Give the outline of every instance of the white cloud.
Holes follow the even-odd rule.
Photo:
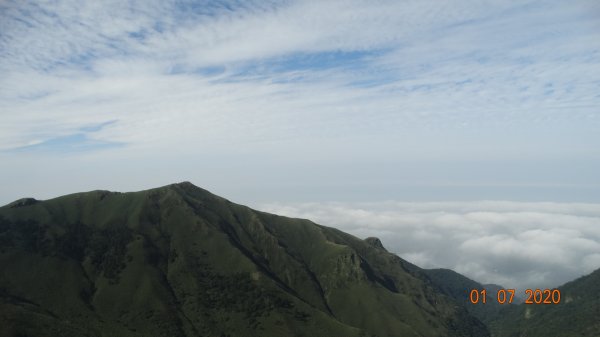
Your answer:
[[[9,121],[1,128],[0,148],[8,149],[37,140],[72,132],[80,125],[116,119],[120,123],[94,136],[99,138],[153,146],[162,143],[184,145],[186,139],[209,143],[214,135],[238,143],[265,139],[275,141],[282,137],[306,139],[316,134],[326,138],[327,131],[336,128],[341,135],[393,135],[395,130],[409,130],[416,125],[436,128],[481,127],[487,124],[530,123],[592,118],[597,115],[596,84],[598,56],[594,50],[599,32],[590,30],[592,20],[585,16],[586,5],[568,6],[514,3],[499,1],[443,3],[416,1],[297,1],[261,6],[251,2],[243,6],[232,4],[233,10],[205,9],[202,15],[182,13],[175,2],[123,3],[65,1],[39,4],[8,4],[3,21],[15,23],[4,28],[0,47],[7,52],[1,58],[0,105]],[[284,61],[287,56],[339,51],[372,53],[359,69],[295,69]],[[214,65],[223,67],[224,72],[215,78],[192,74],[169,74],[176,66],[188,71]],[[370,88],[348,86],[356,82],[380,83]],[[273,70],[273,62],[284,62],[283,70]],[[250,74],[242,73],[248,65],[256,69]],[[553,33],[549,25],[567,33]],[[132,32],[143,34],[143,38],[131,37]],[[559,43],[565,47],[558,51],[553,47]],[[543,116],[533,110],[544,109]],[[35,130],[45,129],[45,136]]]
[[[509,199],[536,188],[538,199],[549,200],[597,197],[600,125],[598,89],[600,34],[597,24],[598,5],[587,1],[463,1],[444,3],[437,1],[183,1],[10,1],[0,2],[0,171],[0,200],[8,202],[26,194],[45,197],[90,188],[136,189],[185,179],[204,182],[221,190],[238,191],[241,184],[255,184],[247,200],[262,193],[269,184],[282,191],[290,185],[327,190],[331,184],[354,190],[356,194],[368,194],[382,186],[394,190],[438,186],[465,186],[469,190],[478,188],[476,198],[488,198],[488,187],[506,189]],[[108,121],[117,121],[85,137],[96,141],[124,143],[123,147],[62,157],[46,153],[15,152],[11,150],[79,133],[82,128]],[[453,215],[438,214],[428,219],[440,226],[453,226]],[[52,182],[36,170],[38,161],[51,170]],[[128,170],[125,166],[149,167],[162,172]],[[464,227],[483,221],[471,214]],[[131,186],[131,171],[143,182]],[[381,200],[379,194],[364,199]],[[313,194],[304,200],[317,200]]]
[[[362,238],[373,236],[379,237],[388,250],[422,267],[429,268],[450,268],[483,283],[493,283],[520,289],[542,287],[554,287],[600,268],[600,204],[515,202],[502,201],[450,202],[433,202],[411,203],[390,201],[378,203],[305,203],[283,204],[276,203],[257,205],[258,209],[278,214],[311,219],[317,223],[338,228]]]

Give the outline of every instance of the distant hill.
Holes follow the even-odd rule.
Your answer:
[[[533,304],[521,304],[517,306],[512,306],[500,312],[495,319],[487,323],[494,336],[501,337],[515,337],[519,336],[538,337],[600,337],[600,269],[588,275],[568,283],[558,288],[561,292],[562,298],[560,303],[556,305],[552,304],[539,305]]]
[[[497,285],[485,285],[470,279],[463,275],[449,269],[426,269],[425,273],[441,291],[447,294],[454,299],[461,305],[465,307],[471,314],[483,322],[487,323],[497,318],[500,311],[509,304],[500,305],[497,300],[497,291],[504,288]],[[486,289],[487,293],[485,305],[481,300],[476,304],[471,303],[469,299],[470,293],[473,289],[481,290]]]
[[[129,194],[99,191],[69,195],[46,201],[23,199],[0,208],[0,336],[279,336],[388,336],[489,336],[487,328],[435,285],[423,270],[386,251],[377,239],[362,240],[332,228],[321,226],[307,220],[289,218],[256,211],[233,203],[187,182]]]
[[[462,305],[474,316],[486,324],[493,337],[600,337],[600,270],[566,284],[558,288],[561,292],[562,298],[560,304],[521,304],[523,299],[518,299],[516,294],[512,305],[499,305],[496,299],[497,291],[504,288],[498,285],[490,284],[483,285],[449,269],[432,269],[424,271],[441,292],[445,293]],[[484,289],[488,291],[487,303],[475,305],[469,302],[469,293],[471,289]]]

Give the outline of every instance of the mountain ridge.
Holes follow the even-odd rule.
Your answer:
[[[353,336],[487,336],[488,332],[484,325],[435,287],[419,268],[373,244],[376,240],[362,240],[333,228],[322,226],[308,220],[289,218],[253,210],[213,194],[188,182],[181,182],[143,191],[122,193],[99,190],[72,194],[48,200],[22,203],[0,207],[0,264],[7,272],[0,280],[1,310],[9,314],[0,317],[0,323],[10,327],[10,331],[1,336],[35,335],[44,330],[46,335],[103,336],[113,335],[130,336],[293,336],[318,334]]]
[[[490,320],[486,322],[494,336],[501,337],[528,336],[561,337],[565,336],[594,337],[600,336],[600,268],[588,274],[557,287],[561,294],[561,300],[559,304],[546,305],[522,304],[506,307]]]

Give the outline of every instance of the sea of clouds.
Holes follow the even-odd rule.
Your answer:
[[[263,204],[259,209],[278,214],[309,219],[323,225],[335,227],[362,238],[373,236],[379,237],[387,249],[403,258],[424,268],[449,268],[482,283],[493,283],[516,289],[555,287],[600,268],[600,204],[575,203],[489,201],[459,202],[420,202],[416,203],[387,201],[371,203],[277,203]]]

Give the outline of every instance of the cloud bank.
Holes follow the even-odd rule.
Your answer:
[[[307,218],[320,224],[335,227],[362,238],[373,236],[379,237],[388,250],[423,268],[450,268],[479,282],[500,284],[505,287],[518,289],[555,287],[600,268],[600,204],[568,203],[543,203],[498,201],[409,203],[392,201],[375,203],[302,203],[288,204],[274,203],[257,206],[261,210],[293,217]]]

